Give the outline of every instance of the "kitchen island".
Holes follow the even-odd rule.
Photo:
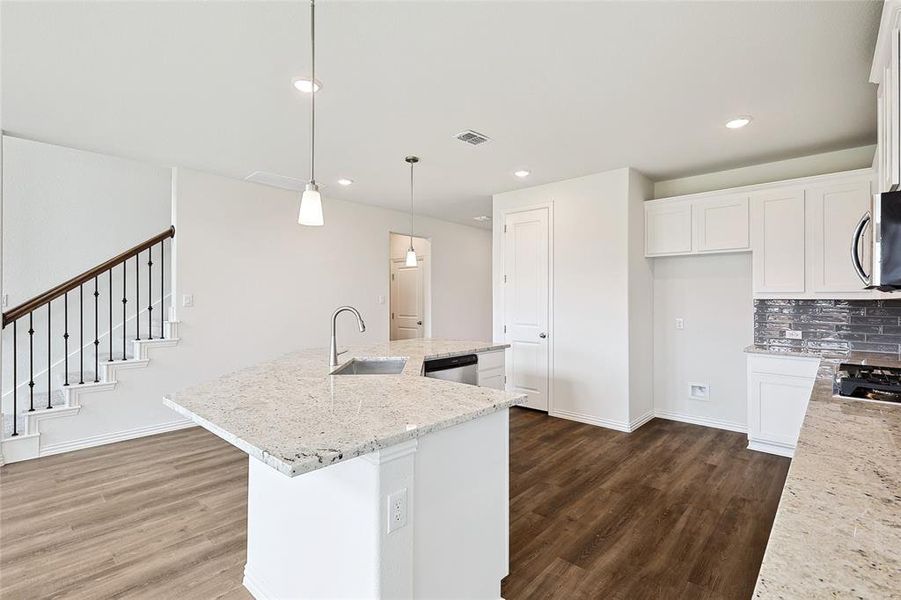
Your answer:
[[[901,366],[898,357],[856,352],[836,355],[781,351],[751,346],[745,352],[783,356],[808,356],[820,359],[820,364],[757,581],[754,599],[789,600],[800,598],[901,598],[901,563],[897,552],[901,544],[899,516],[901,509],[901,406],[836,396],[833,390],[833,379],[840,363],[873,364],[890,367]]]
[[[255,598],[500,598],[500,581],[508,572],[508,408],[524,401],[523,395],[422,377],[424,360],[460,355],[498,352],[506,346],[488,343],[428,340],[407,340],[351,349],[341,362],[367,358],[405,358],[399,374],[371,375],[332,375],[326,349],[303,350],[167,396],[164,403],[249,454],[248,551],[244,582]]]

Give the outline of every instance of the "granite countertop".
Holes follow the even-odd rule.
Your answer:
[[[489,414],[523,402],[525,395],[423,377],[422,370],[424,360],[504,349],[507,345],[482,342],[430,340],[404,340],[368,346],[353,347],[338,358],[342,365],[353,358],[405,357],[408,361],[400,375],[351,375],[331,376],[327,349],[312,349],[295,352],[169,395],[163,400],[166,405],[251,455],[289,476],[296,476]]]
[[[821,362],[793,459],[787,477],[755,589],[754,598],[769,599],[825,598],[901,599],[901,406],[843,398],[833,395],[834,376],[840,362],[901,367],[899,356],[853,352],[849,354],[815,355]],[[752,345],[746,352],[780,355],[813,355],[796,352],[772,352]]]

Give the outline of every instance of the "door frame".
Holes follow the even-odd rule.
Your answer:
[[[508,215],[546,208],[548,212],[548,367],[548,384],[547,389],[548,415],[554,414],[554,349],[556,336],[554,322],[554,200],[548,201],[519,206],[494,209],[493,225],[494,247],[499,256],[498,269],[494,269],[495,311],[494,327],[496,336],[501,336],[500,340],[506,343],[506,336],[503,332],[503,327],[506,320],[505,309],[506,311],[505,285],[503,279],[506,262],[506,246],[504,242],[505,228]],[[505,360],[505,390],[509,389],[506,382],[510,380],[512,360]]]
[[[431,276],[430,257],[427,255],[418,257],[419,268],[421,269],[422,289],[423,335],[421,339],[427,339],[432,337],[431,290]],[[388,333],[388,338],[391,342],[394,323],[391,317],[393,312],[393,300],[392,281],[393,269],[395,265],[403,266],[405,259],[401,258],[389,258],[389,264],[388,317],[389,322]]]

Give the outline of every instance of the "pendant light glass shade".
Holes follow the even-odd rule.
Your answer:
[[[412,245],[407,251],[405,265],[409,267],[413,267],[417,266],[417,256],[415,251]]]
[[[315,183],[308,183],[301,197],[301,201],[298,219],[298,224],[309,226],[322,226],[324,222],[322,209],[321,196],[318,187]]]

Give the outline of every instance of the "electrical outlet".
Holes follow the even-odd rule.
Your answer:
[[[407,489],[404,488],[393,493],[388,496],[388,533],[395,531],[407,525]]]
[[[4,308],[8,306],[9,300],[8,294],[3,294],[2,297],[2,307],[4,307]]]
[[[184,294],[182,299],[182,303],[183,307],[193,307],[194,305],[194,299],[192,294]]]
[[[675,326],[677,330],[683,330],[684,328],[684,320],[681,318],[676,318],[675,321]]]
[[[793,339],[798,340],[802,339],[802,330],[785,330],[785,337],[788,339]]]
[[[383,295],[379,295],[378,298],[378,304],[383,305],[385,302],[385,298]]]

